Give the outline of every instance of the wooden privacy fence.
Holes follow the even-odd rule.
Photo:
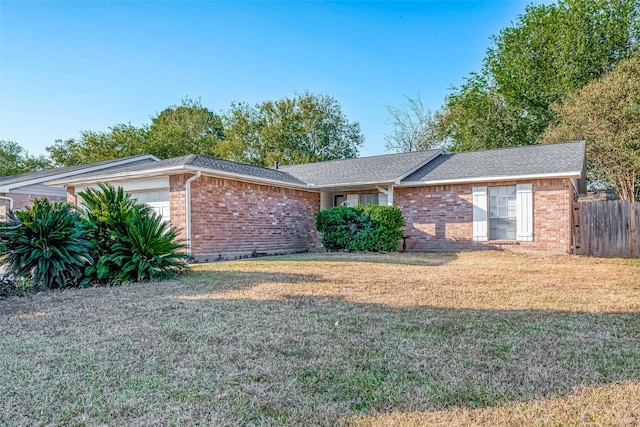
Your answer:
[[[627,201],[618,200],[614,201],[580,202],[575,205],[574,212],[574,246],[576,254],[603,257],[631,257],[640,258],[640,203],[632,203]]]

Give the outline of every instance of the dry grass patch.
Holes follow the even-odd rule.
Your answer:
[[[0,425],[256,425],[427,424],[451,420],[459,425],[492,424],[607,424],[608,414],[615,414],[614,425],[638,420],[637,399],[640,380],[640,265],[637,261],[592,259],[566,256],[531,256],[494,253],[352,255],[311,254],[198,266],[194,274],[176,281],[109,288],[58,291],[0,301]]]
[[[483,408],[472,408],[464,407],[441,411],[434,411],[382,414],[371,416],[354,417],[351,421],[353,426],[363,427],[367,426],[384,427],[397,426],[416,427],[428,425],[435,426],[635,426],[640,420],[640,382],[627,382],[594,387],[581,387],[569,396],[525,402],[509,403]]]
[[[191,298],[282,300],[289,296],[323,295],[340,297],[352,302],[382,304],[397,307],[425,306],[429,307],[512,310],[553,310],[599,312],[607,311],[624,312],[640,311],[640,266],[633,261],[564,256],[542,256],[489,252],[453,254],[311,254],[289,257],[288,263],[279,258],[205,265],[197,268],[202,271],[231,272],[260,275],[245,283],[229,283],[226,293],[217,288],[215,293],[185,296]],[[282,275],[287,275],[287,282],[276,281]]]

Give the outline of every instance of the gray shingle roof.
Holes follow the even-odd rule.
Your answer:
[[[254,177],[291,183],[305,185],[304,181],[282,170],[256,166],[225,160],[196,155],[189,165],[195,166],[243,175],[246,175]]]
[[[0,177],[0,186],[4,186],[24,182],[36,180],[40,180],[44,181],[50,177],[54,180],[56,175],[69,174],[78,171],[81,175],[80,171],[96,167],[106,166],[100,170],[103,172],[111,169],[108,165],[113,163],[117,163],[128,160],[132,160],[129,165],[134,164],[154,162],[151,158],[146,158],[136,161],[132,159],[149,155],[139,155],[137,156],[133,156],[111,160],[97,162],[86,164],[50,169],[24,174]],[[119,167],[119,165],[114,167]]]
[[[286,166],[282,166],[279,170],[286,172],[302,181],[317,187],[345,184],[345,185],[363,183],[378,183],[392,182],[410,172],[438,153],[440,150],[427,150],[429,151],[394,154],[338,160]]]
[[[444,154],[433,160],[402,180],[402,182],[413,181],[436,181],[474,179],[481,178],[564,173],[574,172],[583,170],[585,159],[585,142],[569,142],[571,143],[547,144],[481,151]]]
[[[155,170],[159,170],[171,168],[186,168],[195,169],[200,168],[235,174],[262,179],[278,181],[284,183],[302,185],[306,185],[302,181],[282,171],[225,160],[198,155],[192,154],[163,160],[151,164],[127,165],[120,167],[107,170],[76,175],[74,179],[80,181],[95,178],[102,178],[108,175],[112,176],[120,174],[132,174],[138,172],[151,172]]]
[[[526,175],[557,174],[582,171],[584,167],[584,141],[558,144],[540,145],[472,152],[441,154],[440,150],[374,156],[286,166],[277,169],[261,167],[193,154],[154,162],[119,166],[99,171],[78,174],[68,181],[107,180],[112,177],[158,172],[167,169],[203,169],[253,178],[316,188],[393,182],[401,178],[403,183],[414,181],[424,182],[454,180],[460,181],[484,178],[495,178]],[[65,183],[59,179],[56,184]]]

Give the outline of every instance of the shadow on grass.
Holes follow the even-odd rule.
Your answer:
[[[390,252],[386,253],[366,252],[353,253],[345,252],[307,252],[287,255],[269,256],[257,258],[252,258],[240,261],[265,262],[277,261],[304,262],[342,262],[349,263],[353,262],[372,263],[379,263],[399,265],[412,265],[433,266],[442,265],[457,260],[457,254],[452,252]]]

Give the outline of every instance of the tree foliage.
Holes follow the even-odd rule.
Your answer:
[[[50,156],[56,165],[63,166],[79,165],[98,161],[109,160],[148,153],[147,135],[148,131],[146,127],[139,128],[129,124],[118,124],[105,131],[81,131],[79,139],[56,140],[54,145],[46,148]]]
[[[184,98],[180,106],[170,106],[152,118],[152,122],[147,138],[148,152],[164,159],[189,154],[198,154],[210,156],[215,155],[217,143],[224,138],[224,131],[221,117],[201,105],[200,101]]]
[[[593,81],[580,90],[570,94],[564,102],[553,106],[553,111],[557,114],[558,122],[549,126],[543,137],[543,141],[548,143],[566,140],[584,140],[587,146],[588,176],[591,180],[608,182],[624,200],[636,201],[640,193],[640,51],[636,56],[621,62],[609,73],[603,77]]]
[[[0,140],[0,176],[6,176],[33,172],[46,169],[51,167],[51,162],[44,156],[30,156],[20,145],[13,141],[4,140]]]
[[[55,145],[46,148],[57,166],[69,166],[144,154],[153,154],[162,159],[193,153],[213,156],[217,141],[224,137],[221,118],[202,106],[200,102],[185,98],[180,106],[172,106],[153,116],[151,124],[138,127],[129,124],[116,124],[107,131],[81,131],[79,139],[56,140]]]
[[[245,103],[234,103],[224,118],[226,138],[218,144],[217,155],[222,158],[263,166],[272,166],[276,161],[285,164],[304,163],[353,157],[357,156],[360,146],[365,142],[358,123],[349,121],[336,100],[330,95],[305,93],[292,97],[253,105]]]
[[[442,134],[433,113],[429,109],[425,108],[420,97],[414,98],[406,97],[406,103],[398,107],[388,105],[386,108],[389,116],[387,122],[392,128],[392,132],[385,136],[386,144],[387,151],[403,152],[421,151],[430,149],[443,144],[445,139]]]
[[[640,3],[636,0],[559,0],[557,4],[528,6],[523,15],[519,16],[514,25],[506,28],[493,38],[481,71],[472,75],[465,83],[446,98],[441,123],[458,151],[537,143],[545,128],[556,116],[550,105],[564,100],[567,95],[609,72],[619,61],[632,55],[640,39]]]
[[[198,154],[271,167],[276,161],[287,164],[355,157],[364,140],[359,124],[348,120],[335,99],[328,95],[305,93],[294,97],[252,105],[245,103],[234,103],[224,116],[213,113],[199,102],[185,97],[180,106],[170,106],[154,116],[150,124],[139,128],[128,124],[117,124],[105,132],[82,131],[78,139],[57,140],[55,144],[47,148],[56,165],[68,166],[143,154],[152,154],[162,159],[191,154]]]

